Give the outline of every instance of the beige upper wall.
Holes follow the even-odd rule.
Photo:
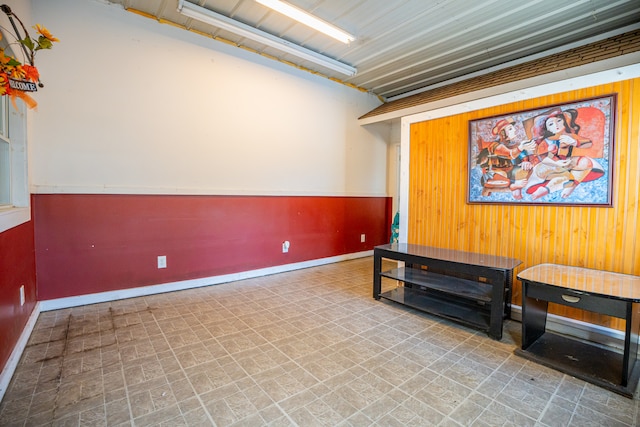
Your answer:
[[[130,13],[97,0],[32,0],[33,22],[43,23],[60,40],[51,51],[40,52],[35,60],[46,87],[37,93],[38,112],[34,114],[31,136],[31,188],[32,192],[250,194],[386,195],[387,143],[390,125],[359,126],[358,117],[380,104],[376,97],[294,68],[216,41]]]

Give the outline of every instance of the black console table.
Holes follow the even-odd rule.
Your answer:
[[[502,339],[502,327],[504,318],[510,316],[511,283],[514,268],[521,263],[518,259],[401,243],[394,243],[374,247],[374,266],[373,297],[378,300],[382,298],[449,319],[487,332],[490,337],[497,340]],[[406,266],[382,272],[382,258],[404,262]],[[383,277],[403,282],[403,286],[399,286],[387,292],[381,293]]]
[[[526,358],[629,397],[633,397],[640,375],[640,364],[638,360],[640,320],[640,277],[591,269],[551,264],[540,264],[522,271],[517,277],[523,282],[522,323],[522,349],[516,349],[515,353]],[[622,352],[575,338],[546,331],[547,308],[549,302],[625,319],[625,333],[624,348]]]

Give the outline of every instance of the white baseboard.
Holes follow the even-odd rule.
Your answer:
[[[360,252],[313,260],[259,269],[224,275],[180,281],[148,286],[90,294],[42,301],[40,303],[40,312],[48,311],[118,300],[201,287],[258,277],[339,262],[373,255],[373,250]]]
[[[31,334],[34,328],[40,312],[40,304],[37,302],[15,346],[5,366],[0,374],[0,402],[1,402],[8,387],[11,379],[17,367],[18,363],[27,344]]]

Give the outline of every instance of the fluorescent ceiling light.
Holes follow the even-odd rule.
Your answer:
[[[328,23],[302,10],[280,0],[256,0],[257,2],[274,10],[299,22],[325,34],[337,40],[347,44],[355,40],[355,37]]]
[[[214,26],[219,28],[290,54],[302,59],[306,60],[348,76],[352,76],[356,74],[356,68],[278,37],[200,6],[194,4],[184,0],[179,0],[177,11],[183,15]]]

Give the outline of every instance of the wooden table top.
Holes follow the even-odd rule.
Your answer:
[[[537,265],[526,269],[519,273],[517,277],[522,280],[570,289],[591,294],[597,294],[609,297],[631,300],[635,302],[640,302],[640,277],[637,276],[579,267],[551,264],[546,263]]]
[[[486,267],[503,270],[512,270],[522,262],[519,260],[507,257],[456,250],[411,244],[401,243],[394,243],[377,246],[375,247],[378,249],[401,253],[434,259],[478,266]]]

